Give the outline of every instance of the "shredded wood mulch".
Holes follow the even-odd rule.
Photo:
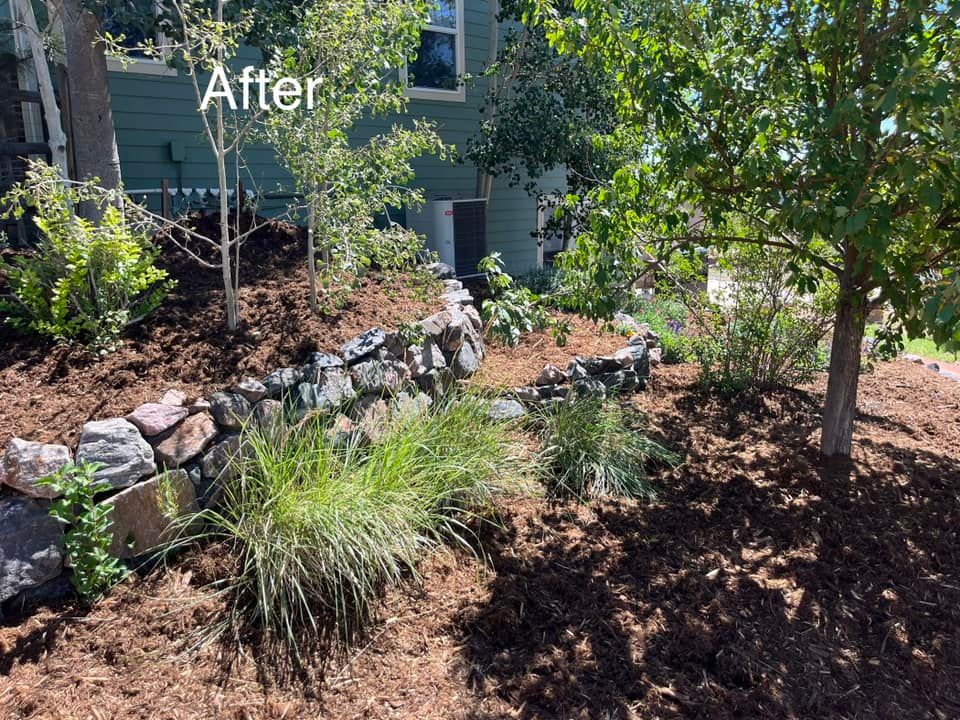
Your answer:
[[[568,323],[570,331],[563,346],[559,346],[550,331],[542,330],[524,334],[516,347],[509,347],[497,340],[487,342],[491,349],[474,381],[482,386],[492,388],[508,388],[532,383],[545,365],[550,364],[565,370],[570,361],[579,356],[601,356],[610,355],[627,345],[627,338],[605,328],[601,325],[572,314],[555,312],[554,317]]]
[[[320,317],[309,310],[304,232],[299,227],[271,221],[243,244],[240,278],[241,326],[235,334],[226,331],[222,281],[219,270],[205,270],[168,241],[163,243],[160,264],[179,283],[161,307],[145,321],[127,330],[121,349],[99,360],[78,347],[65,347],[19,335],[0,321],[0,449],[15,435],[31,440],[75,444],[84,421],[127,414],[143,402],[156,402],[170,387],[182,390],[192,398],[212,392],[248,376],[260,377],[279,367],[301,364],[310,350],[334,351],[353,336],[378,324],[391,331],[404,322],[423,317],[440,308],[439,287],[410,277],[370,275],[339,307],[333,305]],[[211,219],[203,218],[198,229],[214,236],[217,226]],[[0,295],[7,291],[0,276]]]
[[[960,710],[960,386],[909,363],[883,364],[862,378],[855,452],[851,463],[825,463],[815,450],[822,385],[734,403],[700,393],[692,367],[660,367],[650,388],[636,400],[649,414],[653,434],[686,456],[683,466],[654,475],[660,491],[654,503],[600,502],[585,506],[519,497],[504,503],[504,528],[484,534],[487,565],[453,550],[432,558],[423,567],[423,584],[389,594],[367,639],[358,642],[349,658],[331,660],[323,678],[282,683],[251,647],[239,658],[217,644],[190,656],[179,655],[186,637],[216,616],[220,601],[204,599],[198,587],[215,571],[196,555],[138,582],[131,581],[89,611],[67,603],[8,618],[0,629],[0,716],[14,718],[598,718],[957,718]]]

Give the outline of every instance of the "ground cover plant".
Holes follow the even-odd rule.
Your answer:
[[[112,539],[110,528],[110,507],[94,502],[97,495],[112,488],[108,482],[95,480],[94,474],[100,466],[95,463],[84,463],[79,465],[67,465],[54,475],[40,482],[62,496],[51,505],[50,514],[65,526],[64,550],[71,567],[71,581],[80,596],[88,600],[97,600],[129,574],[125,564],[111,555],[109,551]]]
[[[580,500],[608,496],[633,498],[654,496],[654,489],[647,480],[651,469],[659,465],[677,463],[677,456],[649,437],[642,425],[642,417],[633,405],[589,397],[581,397],[558,403],[542,412],[539,459],[550,494],[557,496],[571,496]]]
[[[298,664],[314,649],[341,650],[363,629],[383,591],[417,575],[418,563],[430,549],[449,540],[469,547],[468,521],[489,511],[495,495],[512,479],[507,471],[516,470],[507,426],[487,419],[487,402],[475,396],[461,395],[438,401],[427,410],[396,413],[374,444],[339,437],[329,416],[311,415],[283,438],[250,431],[235,479],[225,486],[222,506],[183,520],[191,525],[201,519],[207,527],[202,536],[223,542],[236,559],[236,572],[213,586],[230,597],[229,613],[211,629],[215,635],[252,627],[277,653],[276,657]]]

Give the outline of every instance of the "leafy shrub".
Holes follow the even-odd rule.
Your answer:
[[[125,327],[137,321],[158,307],[172,283],[166,281],[167,273],[154,265],[159,251],[152,246],[146,228],[129,221],[118,205],[123,202],[123,194],[104,191],[91,182],[66,184],[60,179],[55,168],[40,162],[30,162],[25,180],[11,189],[1,203],[10,207],[6,214],[21,217],[26,207],[35,208],[40,238],[35,253],[16,258],[13,265],[4,265],[14,300],[0,300],[0,311],[9,315],[7,321],[17,327],[59,340],[85,343],[103,350],[112,347]],[[78,216],[74,210],[83,203],[97,204],[102,211],[102,218],[97,224]]]
[[[538,296],[549,295],[559,291],[563,286],[562,270],[554,266],[543,266],[543,267],[530,270],[516,277],[515,281],[518,286],[526,288]]]
[[[62,496],[51,505],[50,515],[70,528],[65,532],[64,545],[66,556],[72,568],[71,581],[80,595],[90,599],[99,599],[112,587],[126,577],[128,571],[125,564],[108,553],[112,539],[110,530],[109,507],[94,501],[96,495],[111,488],[110,484],[95,479],[94,474],[101,465],[94,463],[86,463],[79,465],[67,465],[57,473],[41,481],[43,485],[49,486]]]
[[[708,306],[702,333],[698,336],[694,349],[700,365],[700,381],[705,386],[725,393],[793,386],[809,381],[815,371],[825,366],[825,352],[820,343],[829,330],[835,296],[834,287],[823,285],[813,294],[801,295],[793,290],[784,272],[785,260],[781,255],[764,248],[738,247],[719,261],[729,274],[730,280],[724,295]]]
[[[559,345],[564,344],[567,332],[565,324],[552,319],[540,301],[540,297],[528,288],[517,284],[510,275],[503,271],[503,264],[499,253],[494,253],[479,261],[478,270],[486,274],[492,297],[483,302],[481,310],[487,333],[512,347],[517,345],[523,333],[551,327]]]
[[[366,447],[333,439],[330,419],[314,415],[280,440],[250,432],[247,438],[249,449],[237,469],[237,479],[226,487],[221,509],[200,514],[212,527],[211,534],[224,540],[239,559],[237,573],[220,584],[232,599],[231,613],[217,629],[221,631],[249,624],[259,628],[297,664],[302,650],[316,644],[337,646],[349,640],[368,618],[383,588],[396,585],[407,575],[416,576],[416,565],[422,554],[446,539],[466,543],[465,518],[489,505],[512,461],[505,450],[511,445],[505,426],[487,420],[487,403],[469,396],[440,401],[422,413],[399,413],[376,443]]]
[[[638,322],[648,324],[653,332],[659,336],[663,362],[669,364],[683,363],[691,359],[693,352],[691,338],[684,333],[687,317],[687,308],[682,302],[668,295],[659,294],[650,299],[637,299],[629,308],[630,313]]]
[[[544,412],[540,454],[541,465],[548,472],[547,481],[552,494],[573,496],[580,499],[613,495],[627,497],[651,496],[653,492],[647,480],[647,468],[654,463],[676,464],[678,457],[648,437],[639,425],[636,410],[628,411],[623,405],[594,398],[583,397],[575,400],[560,403]]]

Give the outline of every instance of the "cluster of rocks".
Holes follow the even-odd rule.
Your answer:
[[[618,313],[615,319],[620,327],[631,333],[626,345],[611,356],[588,357],[578,356],[564,369],[551,365],[546,365],[531,385],[515,387],[493,404],[491,414],[498,418],[513,418],[522,416],[531,409],[577,397],[592,397],[603,398],[645,389],[650,375],[650,369],[661,362],[659,338],[648,325],[639,323],[629,315]]]
[[[910,354],[902,354],[901,358],[906,361],[921,365],[943,377],[956,382],[960,382],[960,374],[947,369],[942,368],[938,362],[928,362],[919,356]]]
[[[277,369],[261,379],[247,378],[227,390],[191,401],[184,393],[172,389],[157,401],[141,405],[126,416],[85,423],[76,448],[11,438],[0,463],[0,603],[44,587],[63,586],[58,580],[63,571],[63,527],[48,514],[55,492],[38,482],[71,462],[100,464],[95,476],[111,488],[97,501],[109,504],[114,555],[129,559],[149,552],[165,540],[173,517],[214,503],[242,451],[240,430],[251,425],[265,432],[276,432],[314,413],[330,413],[336,440],[360,442],[377,438],[392,415],[421,411],[457,381],[477,372],[485,354],[481,319],[468,292],[458,280],[446,279],[444,283],[444,309],[397,333],[373,328],[342,345],[339,354],[313,352],[302,366]]]

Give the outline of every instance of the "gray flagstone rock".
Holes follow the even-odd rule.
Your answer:
[[[87,422],[83,427],[76,455],[77,463],[92,462],[104,464],[95,474],[96,479],[105,481],[115,488],[128,487],[142,478],[155,473],[154,450],[133,424],[123,418]]]

